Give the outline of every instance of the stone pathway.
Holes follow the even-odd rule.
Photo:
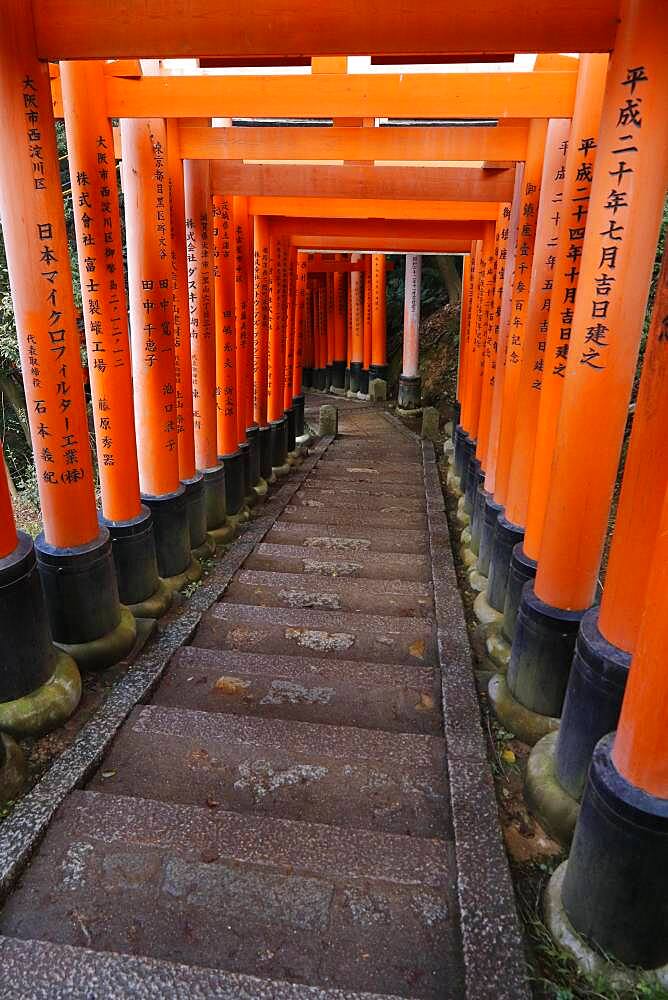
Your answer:
[[[500,846],[479,748],[482,733],[465,733],[448,767],[441,705],[443,655],[434,569],[437,538],[429,511],[439,509],[433,454],[427,471],[421,443],[373,407],[341,401],[340,435],[327,449],[274,524],[234,575],[221,600],[204,614],[190,642],[175,653],[150,703],[135,707],[91,781],[68,796],[0,916],[0,937],[1,997],[186,997],[349,997],[365,994],[419,998],[525,997],[516,924],[504,868],[500,890],[473,884]],[[480,727],[469,691],[459,709],[453,703],[450,726]],[[486,792],[473,810],[463,778],[473,764]],[[447,539],[440,538],[440,557],[451,565]],[[461,606],[454,627],[461,648]],[[505,955],[485,953],[508,941]]]

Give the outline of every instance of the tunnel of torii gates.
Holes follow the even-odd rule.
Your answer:
[[[126,656],[135,639],[136,617],[160,617],[176,590],[202,573],[199,559],[230,538],[276,477],[286,475],[306,447],[303,387],[364,396],[382,391],[386,378],[385,253],[407,253],[403,367],[399,403],[407,411],[419,407],[418,348],[421,253],[463,254],[458,403],[452,441],[446,448],[476,612],[497,670],[489,685],[490,699],[503,726],[532,745],[525,794],[541,823],[572,850],[547,892],[581,936],[623,962],[652,969],[668,962],[668,386],[668,292],[665,261],[659,276],[602,594],[598,579],[641,340],[666,188],[668,157],[668,5],[651,0],[566,0],[529,13],[522,3],[463,5],[445,18],[426,8],[411,19],[391,0],[379,20],[364,0],[344,0],[332,24],[308,5],[291,11],[299,32],[271,27],[276,0],[238,15],[200,0],[198,17],[185,17],[177,0],[165,3],[146,29],[146,4],[130,5],[122,18],[102,2],[39,3],[6,0],[0,37],[1,212],[44,528],[34,542],[15,526],[7,480],[0,477],[0,616],[3,644],[0,689],[3,795],[13,795],[21,760],[15,737],[56,727],[75,709],[80,693],[79,668],[99,670]],[[348,74],[342,51],[430,59],[429,53],[540,52],[532,73]],[[309,76],[165,75],[157,59],[179,56],[217,57],[220,49],[243,63],[315,52]],[[88,365],[81,365],[53,116],[65,119]],[[231,117],[331,117],[331,127],[234,127]],[[457,126],[372,127],[379,117],[457,119]],[[95,464],[88,439],[87,395],[95,427]],[[154,75],[144,74],[138,58],[154,60]],[[125,260],[118,190],[124,195]],[[549,54],[556,49],[586,53],[577,58]],[[465,123],[481,117],[497,124],[484,128]]]

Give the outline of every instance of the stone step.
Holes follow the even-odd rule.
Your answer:
[[[392,580],[371,580],[359,581],[343,576],[325,579],[314,578],[312,574],[301,574],[301,579],[295,579],[295,574],[257,571],[252,569],[244,569],[237,573],[225,593],[225,600],[233,603],[292,608],[316,608],[384,615],[433,618],[433,604],[431,587],[414,581]]]
[[[365,481],[351,482],[347,480],[337,480],[330,477],[319,477],[317,465],[315,469],[303,483],[299,490],[314,490],[339,494],[351,494],[355,496],[410,497],[424,500],[424,486],[420,483],[391,483],[377,484],[369,480]]]
[[[122,797],[78,792],[62,808],[34,862],[0,918],[2,933],[114,953],[123,952],[237,974],[307,983],[321,988],[372,991],[420,998],[461,997],[462,978],[457,953],[456,903],[449,888],[452,876],[449,846],[443,842],[386,836]],[[184,991],[164,996],[191,996]]]
[[[390,465],[385,462],[381,462],[365,465],[352,462],[330,460],[328,461],[321,460],[318,464],[317,470],[319,478],[341,479],[350,482],[371,482],[392,484],[397,483],[413,483],[422,481],[422,467],[417,465],[407,467],[401,464]]]
[[[192,641],[192,645],[216,649],[233,649],[251,652],[296,655],[307,655],[315,653],[319,656],[379,662],[430,664],[437,664],[433,626],[429,620],[412,617],[396,617],[303,609],[267,608],[224,602],[216,605],[204,615]]]
[[[245,567],[252,569],[311,575],[318,577],[336,578],[341,577],[371,580],[402,579],[406,581],[414,580],[428,582],[432,579],[430,565],[427,555],[383,553],[366,551],[356,552],[330,550],[319,552],[312,547],[260,543],[246,561]]]
[[[318,552],[344,551],[350,553],[362,553],[367,551],[413,553],[427,553],[427,540],[425,531],[420,529],[399,529],[358,527],[354,525],[320,525],[314,526],[295,524],[277,521],[264,538],[271,544],[288,544],[308,547]]]
[[[317,723],[439,735],[442,731],[439,675],[433,668],[414,666],[408,669],[402,665],[309,657],[265,655],[184,647],[174,655],[152,702],[171,707],[305,721]]]
[[[301,489],[291,500],[292,505],[317,509],[341,508],[347,511],[352,515],[349,519],[354,520],[358,512],[373,510],[380,514],[397,514],[421,512],[426,511],[426,501],[419,497],[392,497],[384,495],[377,500],[378,494],[374,495],[364,492],[357,494],[352,491]],[[370,499],[373,495],[377,499]]]
[[[0,997],[15,1000],[139,1000],[163,1000],[167,998],[195,1000],[397,1000],[396,996],[322,989],[284,981],[272,981],[251,976],[132,955],[95,951],[88,948],[52,944],[44,941],[0,937],[0,963],[9,992],[0,991]]]
[[[445,837],[448,831],[449,813],[443,739],[428,735],[395,733],[366,729],[150,706],[133,711],[90,787],[122,795],[242,812],[420,837]]]
[[[369,505],[352,513],[348,507],[338,507],[325,505],[321,508],[301,507],[295,504],[290,504],[285,507],[280,519],[282,523],[339,525],[346,526],[352,523],[359,527],[370,527],[393,528],[400,525],[402,529],[420,529],[424,532],[427,526],[426,513],[406,511],[395,511],[384,512],[380,509],[383,502],[379,504]]]

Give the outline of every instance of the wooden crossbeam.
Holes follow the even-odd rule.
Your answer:
[[[372,252],[441,254],[445,253],[462,254],[470,252],[471,241],[445,238],[381,236],[320,236],[312,234],[292,234],[289,238],[291,245],[304,250],[319,250],[341,252]]]
[[[464,126],[446,127],[421,126],[411,127],[355,128],[327,127],[242,127],[209,128],[184,124],[179,129],[181,156],[188,159],[253,160],[327,160],[464,161],[468,160],[507,161],[524,160],[526,153],[527,127],[514,125],[505,128]]]
[[[512,200],[514,170],[486,171],[479,168],[425,168],[366,166],[330,166],[245,164],[233,161],[217,161],[212,164],[212,183],[214,191],[221,194],[278,197],[301,197],[305,195],[335,199],[366,198],[417,200],[503,202]]]
[[[528,3],[524,0],[486,0],[448,5],[423,3],[417,11],[403,0],[385,0],[380,7],[376,0],[337,0],[335,7],[306,0],[265,0],[258,4],[227,3],[216,0],[44,0],[32,0],[38,54],[44,59],[138,58],[247,56],[250,65],[255,56],[366,55],[402,55],[409,57],[436,53],[609,51],[613,45],[619,8],[619,0],[553,0],[549,3]]]
[[[296,235],[320,237],[327,239],[332,237],[363,238],[373,238],[377,237],[408,240],[423,239],[450,240],[480,240],[491,223],[478,221],[466,222],[395,220],[317,219],[274,218],[269,220],[269,226],[271,231],[287,236]]]
[[[167,115],[178,118],[249,117],[344,118],[348,117],[441,118],[493,118],[572,117],[577,73],[573,70],[540,70],[532,73],[358,74],[317,74],[305,76],[147,76],[137,80],[109,76],[106,81],[107,110],[110,117],[161,117]],[[62,117],[59,80],[52,82],[55,115]]]
[[[462,202],[379,199],[350,199],[305,197],[299,198],[277,197],[250,197],[248,203],[250,214],[259,215],[310,218],[389,219],[405,219],[431,221],[494,221],[498,214],[498,202]]]

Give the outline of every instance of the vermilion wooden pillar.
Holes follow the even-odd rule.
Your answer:
[[[353,271],[350,276],[350,282],[352,306],[352,333],[350,367],[350,392],[357,394],[361,389],[361,378],[364,365],[364,271]],[[358,265],[364,260],[361,254],[352,254],[351,262]]]
[[[232,203],[231,198],[220,195],[213,195],[213,259],[216,380],[217,455],[225,470],[226,515],[231,519],[242,515],[244,508],[245,481],[244,477],[243,456],[238,446],[237,433],[237,394],[234,257]]]
[[[665,33],[668,11],[642,1],[622,5],[622,21],[607,77],[595,169],[588,210],[560,416],[554,454],[551,484],[534,588],[524,588],[507,681],[514,699],[536,715],[555,718],[560,714],[578,628],[584,612],[593,602],[627,415],[668,173],[668,125],[662,107],[668,74],[659,39]]]
[[[159,573],[174,590],[201,574],[201,568],[191,554],[186,488],[180,483],[177,437],[177,411],[173,329],[172,268],[170,240],[169,195],[166,156],[166,128],[164,119],[122,119],[123,183],[127,252],[129,303],[136,433],[141,493],[153,516]]]
[[[369,383],[369,373],[372,361],[373,315],[372,255],[368,254],[363,257],[365,263],[364,278],[364,317],[363,340],[363,366],[360,381],[360,391],[363,396],[368,395]]]
[[[305,400],[302,389],[303,373],[305,363],[307,359],[306,332],[308,312],[307,296],[308,258],[306,253],[300,252],[297,255],[295,283],[294,353],[293,358],[292,385],[292,399],[295,415],[295,432],[297,445],[301,446],[307,443],[304,434],[304,410]]]
[[[332,283],[334,314],[334,351],[332,365],[332,389],[342,394],[345,390],[345,379],[347,348],[348,318],[348,275],[342,272],[336,272],[331,276]],[[337,255],[337,260],[345,260],[345,255]]]
[[[30,8],[12,0],[4,7],[3,30],[0,37],[0,98],[4,142],[13,150],[0,161],[0,210],[43,521],[43,532],[17,556],[21,565],[6,566],[9,575],[20,570],[33,577],[36,551],[54,639],[85,665],[104,666],[125,654],[135,623],[128,611],[121,613],[108,530],[98,525],[83,383],[47,65],[37,60]],[[35,689],[53,674],[54,658],[49,646],[46,621],[35,621],[33,628],[43,636],[43,651],[38,649],[35,665],[27,670],[24,693]],[[93,594],[91,564],[99,572],[97,592]],[[16,633],[17,652],[30,635],[29,627],[23,637]],[[97,658],[91,640],[100,640]],[[7,700],[16,697],[9,689],[4,692]],[[27,626],[26,617],[15,626]],[[5,641],[12,643],[11,631]]]
[[[171,603],[171,592],[159,582],[151,512],[141,504],[135,435],[132,381],[121,229],[112,129],[105,108],[103,67],[100,62],[62,62],[60,70],[69,160],[91,393],[104,524],[110,532],[120,598],[137,617],[157,618]]]
[[[372,254],[372,328],[371,361],[369,372],[369,380],[378,379],[387,380],[387,335],[386,312],[386,258],[384,253]]]
[[[285,345],[284,275],[288,253],[287,243],[283,238],[272,235],[270,242],[270,315],[269,338],[268,383],[268,414],[271,430],[271,461],[274,476],[286,475],[290,468],[287,462],[287,421],[284,409]]]
[[[244,460],[246,502],[252,505],[257,499],[256,487],[260,479],[260,451],[259,428],[254,421],[254,326],[252,292],[253,286],[251,222],[248,213],[248,199],[244,196],[233,196],[234,237],[236,345],[238,441]]]
[[[271,464],[271,431],[268,420],[268,370],[270,315],[270,241],[268,221],[265,216],[254,216],[253,221],[253,319],[254,341],[254,422],[259,428],[258,434],[260,457],[260,470],[262,479],[266,482],[272,479]]]

